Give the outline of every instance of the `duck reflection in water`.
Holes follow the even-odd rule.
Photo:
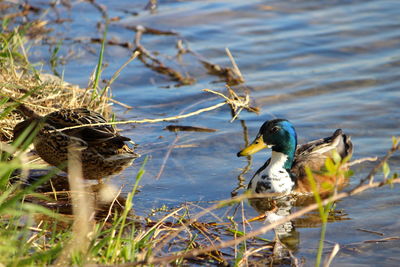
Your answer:
[[[250,205],[260,214],[266,216],[265,221],[269,223],[274,223],[290,215],[292,208],[295,203],[295,199],[289,195],[283,195],[285,196],[280,196],[268,198],[255,198],[249,199]],[[299,233],[295,228],[294,222],[289,220],[279,225],[274,228],[275,236],[275,243],[272,257],[275,263],[284,261],[287,259],[292,259],[290,254],[297,251],[300,242]]]

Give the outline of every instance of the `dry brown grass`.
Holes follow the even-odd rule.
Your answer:
[[[18,67],[11,62],[2,62],[0,70],[0,96],[2,99],[7,98],[12,98],[19,102],[24,104],[39,114],[42,115],[55,111],[61,108],[74,108],[83,107],[100,112],[107,118],[110,112],[109,98],[105,96],[92,98],[93,90],[82,89],[75,85],[70,84],[53,75],[47,74],[37,74],[27,69],[28,64],[24,67]],[[24,119],[18,112],[9,112],[7,116],[0,120],[0,141],[10,141],[12,138],[12,130],[15,125]],[[11,103],[0,107],[4,109],[15,103]]]

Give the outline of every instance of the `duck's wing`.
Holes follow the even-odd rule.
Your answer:
[[[352,155],[353,150],[353,146],[351,140],[349,136],[345,135],[341,129],[337,129],[332,136],[312,141],[302,145],[298,146],[296,151],[295,158],[292,169],[292,173],[300,177],[305,175],[305,166],[309,166],[313,170],[319,170],[325,165],[326,157],[332,157],[333,150],[336,150],[339,155],[343,158],[347,157]]]
[[[315,154],[326,155],[330,156],[333,149],[337,149],[336,150],[342,158],[352,154],[353,146],[349,136],[345,135],[341,129],[337,129],[332,136],[327,137],[312,141],[302,145],[299,145],[296,150],[296,154],[295,157],[300,157],[306,155]]]
[[[96,112],[83,108],[76,109],[63,109],[49,114],[45,116],[45,121],[52,126],[57,129],[61,129],[67,127],[82,125],[87,124],[103,123],[107,123],[104,117],[100,114]],[[65,134],[82,139],[89,144],[95,144],[107,142],[118,142],[129,141],[131,138],[124,137],[119,134],[114,126],[110,125],[99,125],[95,126],[90,126],[73,129],[65,131]]]

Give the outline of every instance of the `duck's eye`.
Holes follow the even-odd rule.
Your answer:
[[[271,130],[272,133],[275,133],[279,131],[281,129],[277,126],[274,126]]]

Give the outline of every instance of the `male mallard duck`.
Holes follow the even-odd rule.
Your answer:
[[[248,188],[254,192],[259,193],[307,193],[312,192],[311,186],[307,178],[305,167],[309,166],[313,172],[320,194],[327,190],[321,184],[328,183],[332,185],[344,185],[346,182],[344,175],[332,176],[314,173],[321,171],[325,165],[325,161],[327,157],[331,157],[334,149],[343,159],[352,155],[352,144],[350,138],[343,133],[341,129],[337,129],[332,136],[317,140],[301,145],[297,146],[297,135],[293,125],[288,121],[284,119],[274,119],[264,123],[260,129],[258,134],[252,144],[245,148],[237,154],[238,157],[251,155],[265,148],[272,148],[272,157],[258,170],[249,183]]]
[[[39,130],[33,141],[35,149],[40,157],[48,163],[57,167],[61,166],[67,162],[68,156],[68,149],[72,144],[80,148],[83,178],[88,179],[100,179],[107,176],[118,173],[130,165],[139,155],[126,145],[125,142],[131,139],[120,135],[112,125],[90,126],[61,131],[56,130],[66,127],[97,123],[105,123],[107,122],[101,114],[84,108],[70,109],[61,109],[41,117],[22,105],[18,108],[26,115],[27,113],[30,118],[16,125],[14,129],[14,140],[16,140],[29,125],[33,125],[37,126]],[[66,166],[63,170],[68,171]]]

